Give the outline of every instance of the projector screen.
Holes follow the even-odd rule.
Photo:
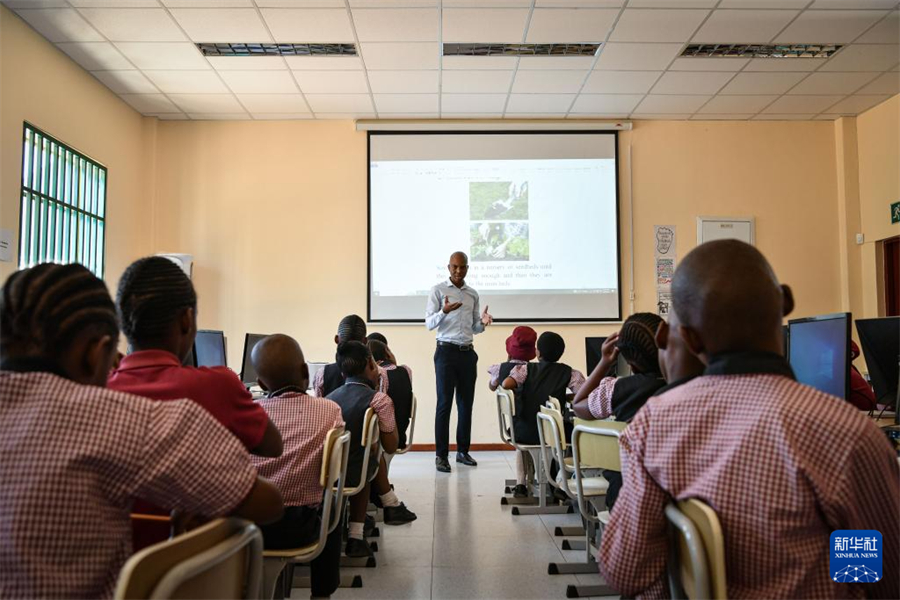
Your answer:
[[[470,257],[467,284],[480,293],[482,310],[487,304],[496,321],[594,321],[621,320],[618,225],[617,137],[615,132],[484,132],[472,133],[371,131],[369,137],[369,322],[412,322],[424,320],[427,296],[432,286],[448,279],[447,263],[451,253],[460,249]]]

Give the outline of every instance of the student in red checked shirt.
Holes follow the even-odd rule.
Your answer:
[[[114,306],[104,283],[79,264],[59,265],[46,263],[14,273],[4,284],[0,308],[0,510],[0,598],[111,598],[122,566],[131,553],[130,510],[135,497],[145,498],[167,509],[178,509],[211,518],[232,514],[267,524],[281,517],[282,499],[277,487],[258,476],[245,449],[230,433],[194,402],[183,400],[161,403],[103,388],[116,354],[119,333]]]
[[[713,507],[722,527],[729,598],[900,598],[900,472],[895,454],[884,434],[851,404],[796,382],[783,354],[782,318],[794,308],[789,288],[781,286],[766,259],[754,247],[731,239],[705,243],[686,255],[673,280],[673,305],[681,323],[678,331],[692,352],[707,366],[703,375],[649,400],[625,430],[620,441],[625,484],[601,539],[599,561],[601,574],[624,596],[666,597],[666,503],[695,497]],[[871,584],[834,583],[829,568],[831,533],[836,530],[877,530],[883,535],[883,579]]]

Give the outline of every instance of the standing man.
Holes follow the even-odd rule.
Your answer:
[[[437,471],[449,473],[451,469],[448,459],[450,414],[455,390],[458,412],[456,462],[470,466],[477,466],[476,462],[469,454],[471,431],[471,418],[477,372],[477,355],[473,346],[473,335],[483,332],[486,326],[493,322],[487,306],[480,312],[478,292],[464,284],[468,266],[468,256],[462,252],[456,252],[451,255],[448,267],[450,278],[432,288],[426,308],[426,327],[430,330],[437,329],[437,345],[434,357],[436,375],[437,401],[435,424],[436,456]]]

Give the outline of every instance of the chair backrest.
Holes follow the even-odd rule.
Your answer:
[[[352,496],[360,492],[366,485],[371,478],[367,477],[369,464],[373,446],[377,443],[376,450],[377,454],[376,458],[380,459],[381,454],[380,437],[380,430],[376,413],[371,407],[366,410],[363,423],[363,430],[360,443],[364,450],[360,468],[361,470],[357,485],[351,488],[344,487],[344,496]]]
[[[413,443],[417,410],[417,400],[415,395],[413,392],[411,405],[410,418],[406,443],[405,447],[397,450],[394,454],[405,454],[409,451]]]
[[[513,420],[514,408],[514,402],[512,392],[501,387],[497,389],[496,394],[498,413],[498,420],[501,440],[505,443],[515,446]]]
[[[215,520],[189,532],[137,552],[125,564],[120,573],[115,593],[115,599],[207,599],[256,598],[261,582],[263,541],[259,529],[252,523],[234,518]]]
[[[561,414],[562,412],[562,405],[559,399],[549,395],[547,404],[553,408]]]
[[[710,599],[723,600],[727,599],[727,590],[724,553],[724,538],[719,520],[712,508],[698,499],[687,499],[676,504],[672,503],[666,506],[665,513],[670,523],[668,571],[670,589],[673,598]]]
[[[538,431],[541,448],[541,458],[548,481],[553,487],[559,487],[555,479],[549,476],[551,470],[550,453],[562,470],[565,464],[565,456],[561,430],[562,415],[556,410],[548,406],[543,406],[537,415]]]
[[[578,463],[584,468],[598,468],[616,471],[621,471],[618,438],[628,424],[624,422],[599,420],[584,420],[575,418],[575,430],[579,430],[578,439],[580,444],[576,445],[576,436],[574,430],[572,436],[573,454],[576,457],[573,462]]]
[[[319,542],[324,547],[327,535],[336,528],[340,520],[349,455],[351,433],[341,428],[333,428],[328,432],[324,443],[322,467],[320,483],[324,489],[322,523]]]

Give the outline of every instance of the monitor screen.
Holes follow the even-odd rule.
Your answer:
[[[849,365],[850,313],[840,313],[805,319],[793,320],[789,322],[789,361],[798,381],[839,398],[847,399],[849,384]]]
[[[900,317],[885,317],[887,318],[862,319],[855,321],[865,361],[878,403],[894,406],[897,400],[900,356]]]
[[[605,337],[585,337],[586,347],[586,362],[587,370],[584,376],[589,376],[599,363],[602,357],[602,345],[607,338]],[[612,365],[607,375],[614,377],[619,376],[623,377],[631,374],[630,367],[623,357],[619,353],[616,364]]]
[[[224,332],[216,330],[199,330],[195,338],[194,351],[196,358],[197,367],[227,366]]]
[[[257,374],[252,364],[251,357],[251,353],[254,346],[261,340],[267,336],[267,334],[261,334],[247,333],[245,337],[241,371],[241,379],[244,384],[249,386],[257,384]]]

